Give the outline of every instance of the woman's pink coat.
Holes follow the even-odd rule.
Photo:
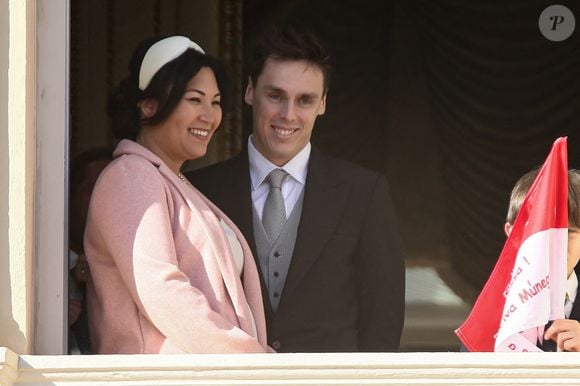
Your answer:
[[[216,353],[267,352],[264,314],[258,272],[250,250],[243,236],[231,220],[197,190],[177,177],[156,155],[133,141],[122,140],[114,152],[116,158],[102,173],[93,191],[85,235],[85,250],[92,274],[87,287],[92,348],[95,353]],[[223,219],[234,231],[242,246],[244,257],[244,267],[241,279],[236,273],[229,245],[219,219]],[[228,189],[228,181],[220,181],[224,189]]]

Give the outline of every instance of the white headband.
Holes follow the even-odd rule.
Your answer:
[[[151,46],[146,53],[142,61],[139,74],[139,89],[145,90],[156,73],[166,64],[175,59],[185,52],[187,49],[191,48],[203,54],[205,54],[204,50],[197,44],[186,37],[182,36],[173,36],[160,40]]]

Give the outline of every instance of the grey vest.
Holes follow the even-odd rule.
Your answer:
[[[299,222],[301,217],[303,198],[303,192],[295,205],[280,234],[277,240],[270,240],[265,231],[262,223],[254,207],[253,210],[253,221],[254,235],[259,263],[264,281],[268,290],[269,298],[271,304],[274,311],[277,310],[280,299],[290,264],[295,244]]]

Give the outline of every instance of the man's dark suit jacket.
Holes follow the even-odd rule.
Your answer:
[[[404,261],[393,208],[385,177],[347,162],[329,158],[312,148],[304,194],[303,208],[293,255],[278,309],[274,312],[269,302],[267,291],[263,292],[269,345],[280,352],[343,352],[366,351],[397,351],[404,321],[404,296],[405,284]],[[232,219],[243,233],[256,256],[252,217],[253,210],[248,156],[246,151],[230,160],[187,174],[190,181]]]
[[[574,302],[574,304],[569,317],[568,318],[568,319],[575,320],[580,322],[580,291],[579,291]],[[580,265],[575,266],[575,272],[580,282]]]

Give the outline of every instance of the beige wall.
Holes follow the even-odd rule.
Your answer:
[[[35,150],[34,134],[35,126],[35,28],[36,22],[34,1],[9,0],[2,2],[1,9],[0,57],[3,58],[0,66],[8,66],[8,71],[1,71],[8,76],[0,81],[0,98],[1,102],[0,118],[7,129],[2,131],[0,167],[2,171],[1,184],[2,193],[0,232],[3,241],[0,258],[0,332],[0,346],[7,346],[19,353],[31,353],[33,289],[32,274],[33,229]]]
[[[8,11],[9,7],[7,1],[1,1],[0,4],[0,345],[6,345],[7,343],[3,333],[12,322],[11,307],[11,294],[9,290],[10,286],[9,264],[8,221],[8,174],[9,170],[8,153],[8,72],[9,61],[8,59],[9,35],[9,15]]]
[[[11,309],[11,295],[9,290],[10,274],[10,262],[9,258],[10,254],[10,246],[8,242],[8,170],[9,166],[8,159],[8,52],[8,42],[9,38],[8,33],[8,2],[3,0],[0,4],[0,242],[0,346],[7,344],[7,339],[2,333],[6,328],[13,321]]]

